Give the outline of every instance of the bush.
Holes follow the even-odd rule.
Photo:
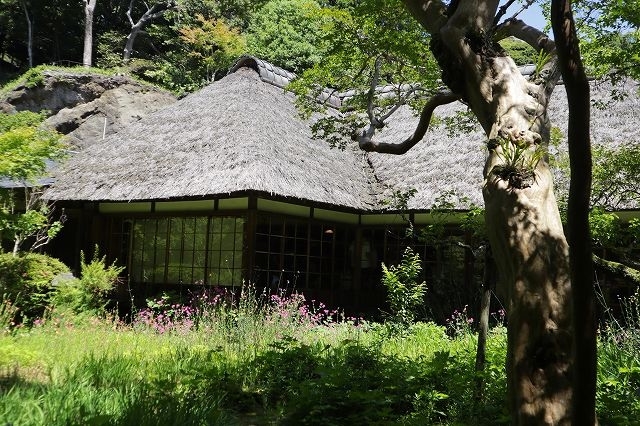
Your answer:
[[[424,297],[426,290],[426,282],[418,283],[418,277],[422,268],[420,257],[416,254],[408,247],[405,251],[400,265],[387,267],[383,262],[382,266],[383,272],[382,282],[387,290],[387,297],[391,311],[389,318],[391,322],[400,324],[405,326],[413,323],[416,317],[418,308],[424,303]]]
[[[119,267],[114,264],[106,265],[106,256],[100,258],[98,248],[96,245],[92,259],[88,264],[85,260],[84,252],[81,252],[81,278],[69,280],[60,283],[51,299],[52,305],[59,310],[69,310],[76,314],[84,313],[95,314],[100,314],[104,313],[108,295],[113,289],[118,280],[119,274],[123,271],[124,267]]]
[[[0,254],[0,292],[19,312],[19,320],[24,321],[42,317],[50,302],[50,298],[56,288],[52,282],[56,276],[70,273],[69,268],[57,259],[45,255],[34,253],[25,253],[17,256],[10,254]]]

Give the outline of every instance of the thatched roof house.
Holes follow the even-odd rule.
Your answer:
[[[471,133],[451,135],[444,125],[430,130],[423,141],[403,156],[362,153],[355,146],[341,151],[311,137],[310,123],[299,118],[293,95],[283,89],[294,75],[255,58],[245,57],[221,80],[133,123],[120,133],[94,143],[68,161],[45,196],[65,206],[89,236],[80,246],[87,247],[96,242],[127,266],[130,282],[149,291],[197,283],[235,285],[246,279],[265,285],[294,284],[319,297],[345,305],[357,300],[363,288],[374,288],[377,277],[370,272],[377,261],[396,262],[407,244],[402,228],[409,217],[417,226],[433,220],[429,212],[442,194],[454,193],[462,197],[453,197],[457,209],[467,209],[471,203],[481,205],[482,170],[485,154],[485,138],[479,128]],[[635,92],[611,109],[593,117],[593,135],[595,143],[609,143],[617,137],[612,124],[623,131],[640,122],[640,99]],[[461,286],[474,277],[463,249],[436,254],[425,242],[421,249],[425,259],[440,258],[440,264],[433,263],[432,274],[450,287],[455,280]],[[400,141],[413,132],[417,119],[408,109],[401,109],[379,136],[387,142]],[[566,100],[563,90],[557,90],[550,106],[551,119],[561,127],[566,121]],[[388,202],[396,192],[416,189],[408,205],[410,213],[390,211]],[[452,105],[436,110],[440,116],[452,115],[465,107]],[[441,264],[443,258],[450,263],[447,273]],[[338,105],[341,99],[334,96],[328,103]],[[636,132],[627,133],[638,140]]]

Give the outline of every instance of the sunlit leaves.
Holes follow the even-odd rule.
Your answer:
[[[593,204],[610,210],[614,210],[640,204],[640,189],[638,185],[640,181],[640,144],[631,144],[623,146],[616,150],[601,146],[595,147],[593,154],[594,159],[592,193]]]
[[[640,13],[640,0],[613,0],[603,1],[583,0],[576,2],[577,15],[581,18],[580,34],[581,38],[581,52],[591,75],[598,77],[606,75],[613,77],[625,75],[640,79]]]
[[[328,41],[323,36],[323,18],[320,12],[320,5],[314,0],[271,0],[257,13],[253,17],[247,31],[248,45],[250,53],[288,70],[299,73],[320,61],[328,47]]]
[[[343,113],[365,112],[380,119],[384,118],[399,105],[406,104],[417,107],[421,104],[417,99],[430,94],[438,85],[439,69],[429,49],[429,36],[409,14],[402,2],[394,0],[339,1],[340,7],[324,7],[319,13],[323,23],[324,36],[328,41],[328,50],[323,60],[304,73],[288,87],[298,95],[298,105],[306,116],[329,105],[336,106],[335,102],[319,104],[317,99],[325,99],[330,92],[342,101],[340,107]],[[332,143],[338,145],[344,145],[355,130],[356,121],[361,120],[364,115],[346,120],[339,115],[335,115],[318,124],[314,130],[321,130],[324,136],[344,130],[342,140],[336,135]]]
[[[201,66],[204,66],[209,69],[215,69],[227,64],[231,61],[236,58],[245,50],[246,46],[245,41],[238,30],[231,27],[222,20],[208,19],[201,15],[197,15],[197,26],[188,26],[179,28],[180,38],[185,45],[189,56],[201,62]]]
[[[0,159],[0,175],[16,179],[31,180],[42,176],[46,168],[46,160],[60,158],[63,154],[63,146],[60,142],[60,135],[52,131],[41,129],[37,126],[43,119],[42,115],[26,111],[10,115],[6,114],[0,114],[0,151],[2,155]]]

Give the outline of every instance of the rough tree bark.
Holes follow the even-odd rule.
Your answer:
[[[553,0],[551,7],[552,26],[562,75],[569,105],[568,138],[571,177],[568,202],[567,223],[568,238],[570,246],[570,267],[572,286],[574,340],[572,424],[590,426],[597,424],[595,405],[597,374],[597,337],[596,308],[589,219],[592,167],[590,135],[590,104],[589,85],[581,58],[571,6],[570,0]]]
[[[559,77],[554,43],[546,35],[516,19],[511,19],[498,26],[494,23],[500,0],[452,1],[447,8],[442,1],[422,0],[403,0],[413,17],[432,35],[431,48],[442,70],[442,78],[453,94],[436,96],[423,110],[418,128],[412,137],[396,146],[375,143],[373,133],[384,124],[377,117],[357,138],[363,150],[398,154],[404,152],[423,138],[434,108],[455,98],[466,103],[473,112],[487,135],[489,152],[484,171],[484,195],[487,231],[500,279],[498,290],[506,303],[508,319],[507,384],[509,402],[514,425],[562,425],[571,423],[572,387],[572,316],[569,253],[553,189],[552,176],[544,153],[549,140],[550,126],[546,111],[549,99]],[[495,41],[511,34],[548,54],[549,59],[531,81],[526,80],[510,57],[508,57]]]
[[[123,60],[127,62],[130,60],[135,40],[145,27],[155,19],[159,18],[167,11],[175,7],[175,2],[172,0],[155,3],[150,7],[147,10],[135,23],[132,17],[132,13],[135,2],[135,0],[130,0],[129,6],[126,14],[131,26],[131,31],[127,37],[123,56]]]
[[[84,0],[85,22],[84,47],[83,54],[83,67],[91,67],[92,63],[93,30],[93,20],[96,0]]]

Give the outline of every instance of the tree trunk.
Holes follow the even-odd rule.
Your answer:
[[[93,35],[93,19],[96,2],[96,0],[85,0],[85,29],[84,40],[83,63],[83,67],[92,67],[92,57]]]
[[[572,421],[574,425],[592,426],[597,424],[595,405],[597,377],[597,337],[596,308],[589,217],[592,170],[590,135],[590,104],[589,85],[580,56],[579,45],[572,13],[570,0],[552,0],[551,15],[559,62],[569,106],[568,139],[571,175],[567,215],[568,221],[567,226],[570,245],[570,268],[573,287],[573,322],[574,332],[573,388]]]
[[[16,236],[14,240],[14,246],[12,250],[12,256],[16,258],[21,244],[21,240],[20,238]]]
[[[131,31],[126,38],[126,42],[123,55],[123,59],[126,63],[130,60],[133,50],[133,46],[136,38],[138,34],[142,31],[142,27],[137,25],[132,27]]]
[[[28,60],[29,68],[33,68],[33,27],[32,29],[33,23],[31,17],[30,17],[26,2],[22,3],[27,23],[27,46]]]
[[[479,318],[478,341],[475,363],[475,371],[478,373],[484,372],[486,360],[486,344],[489,327],[490,305],[492,288],[495,281],[493,270],[493,261],[490,246],[487,245],[484,255],[484,267],[481,302],[481,306]],[[476,376],[475,391],[474,398],[478,403],[483,399],[484,389],[484,377],[481,373]]]
[[[145,27],[155,19],[161,17],[166,11],[175,7],[175,3],[174,0],[170,0],[154,4],[150,7],[147,10],[140,18],[137,22],[134,22],[132,15],[133,7],[135,3],[135,0],[130,0],[129,7],[126,14],[131,25],[131,31],[127,37],[123,55],[124,62],[128,62],[130,59],[133,51],[133,47],[135,40]]]
[[[572,342],[570,284],[568,248],[553,190],[552,177],[544,153],[549,140],[550,124],[546,114],[547,103],[558,77],[550,66],[546,84],[534,84],[523,77],[513,61],[492,40],[493,21],[499,2],[475,0],[451,3],[448,11],[440,2],[422,0],[405,0],[411,12],[432,35],[432,50],[443,72],[442,78],[452,91],[471,108],[488,136],[489,154],[485,165],[483,190],[487,230],[500,278],[498,290],[507,304],[508,323],[507,384],[509,403],[514,423],[520,425],[561,425],[570,423]],[[539,49],[553,45],[544,37],[540,37]]]

